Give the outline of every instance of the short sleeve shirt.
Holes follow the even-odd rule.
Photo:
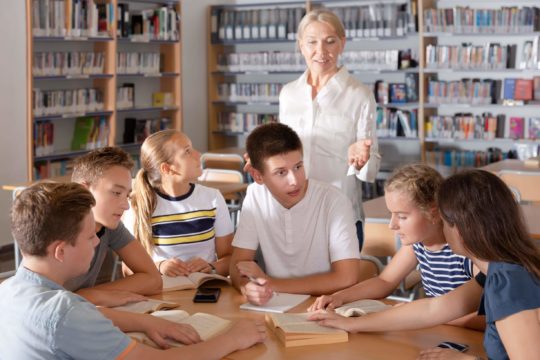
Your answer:
[[[301,277],[330,271],[332,262],[347,259],[359,259],[359,249],[352,207],[350,201],[336,187],[310,179],[305,197],[290,209],[284,208],[272,195],[264,185],[252,184],[248,187],[247,194],[243,204],[238,227],[233,242],[234,247],[255,250],[260,246],[268,275],[273,277],[284,278]]]
[[[95,286],[97,278],[109,249],[111,249],[115,251],[124,247],[135,239],[125,227],[121,221],[116,229],[109,229],[104,227],[96,235],[101,239],[95,249],[95,253],[88,272],[76,278],[69,280],[64,286],[67,290],[76,291],[82,288],[86,288]]]
[[[0,285],[0,307],[2,311],[2,321],[0,321],[0,333],[2,337],[0,344],[0,356],[3,360],[30,359],[114,359],[130,351],[134,346],[133,340],[116,328],[111,321],[103,316],[94,305],[50,280],[21,266],[14,277],[10,278]]]
[[[509,359],[507,352],[497,330],[495,323],[500,320],[523,311],[540,308],[540,280],[530,273],[521,265],[498,262],[490,262],[489,264],[487,276],[481,273],[476,276],[476,280],[484,289],[484,291],[479,311],[479,315],[486,315],[486,323],[487,325],[484,337],[484,347],[487,354],[490,359]]]

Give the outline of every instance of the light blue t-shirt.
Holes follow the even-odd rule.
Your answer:
[[[103,316],[94,305],[45,277],[20,266],[15,276],[0,284],[0,307],[1,311],[0,330],[0,356],[1,360],[40,359],[114,359],[130,346],[132,340],[113,325],[111,321]]]

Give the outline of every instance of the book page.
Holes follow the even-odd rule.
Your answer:
[[[384,310],[391,307],[390,305],[387,305],[380,301],[367,299],[362,299],[344,305],[335,309],[336,313],[346,317],[356,317]]]
[[[231,325],[231,321],[212,315],[204,313],[196,313],[191,316],[186,318],[181,321],[181,323],[186,324],[193,326],[200,336],[202,340],[206,341],[211,338],[220,333],[226,329]]]
[[[181,323],[185,318],[190,317],[188,313],[182,310],[169,310],[165,311],[155,311],[150,315],[174,322]],[[159,346],[155,343],[143,332],[128,332],[127,335],[133,339],[141,343],[155,348],[159,348]],[[183,346],[183,344],[172,340],[168,340],[168,343],[172,346],[178,347],[179,346]]]
[[[163,285],[163,292],[188,289],[192,289],[196,287],[195,285],[188,277],[184,276],[171,277],[166,275],[162,275]]]
[[[279,327],[286,333],[304,333],[317,334],[340,333],[344,330],[330,328],[321,326],[314,321],[306,320],[310,313],[298,313],[288,314],[282,313],[284,314],[271,314],[267,315],[275,327]]]
[[[275,293],[271,299],[266,304],[262,305],[256,305],[249,303],[245,303],[240,306],[240,309],[249,310],[268,312],[279,313],[283,313],[298,305],[308,299],[311,295],[299,294],[279,293]]]
[[[154,311],[168,309],[172,309],[180,306],[180,304],[175,303],[171,303],[161,300],[151,299],[147,299],[149,300],[136,302],[126,304],[126,305],[114,307],[113,309],[117,310],[130,312],[137,313],[150,313]]]
[[[231,280],[228,278],[218,274],[211,274],[200,272],[194,272],[189,275],[188,278],[194,283],[196,287],[200,286],[201,284],[207,281],[216,279],[225,281],[230,284]]]

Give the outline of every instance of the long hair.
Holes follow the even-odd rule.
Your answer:
[[[493,261],[519,264],[540,279],[540,250],[531,239],[527,231],[521,211],[510,190],[500,178],[489,172],[481,170],[468,170],[452,176],[445,180],[438,191],[438,204],[442,218],[452,226],[456,226],[463,240],[465,249],[478,258],[485,261]]]
[[[131,200],[131,204],[134,214],[134,236],[138,239],[149,254],[153,253],[154,243],[152,238],[151,219],[157,203],[156,190],[161,187],[162,181],[160,170],[160,164],[170,162],[174,155],[175,148],[171,141],[174,137],[183,134],[176,130],[164,130],[155,133],[146,138],[141,148],[141,167],[136,176],[134,188],[134,195]]]

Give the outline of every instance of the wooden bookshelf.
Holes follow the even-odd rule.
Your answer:
[[[154,129],[154,125],[158,124],[177,129],[182,129],[181,62],[181,42],[180,37],[181,5],[179,0],[85,0],[77,2],[91,10],[95,4],[96,13],[91,13],[98,18],[98,31],[75,30],[68,34],[68,22],[65,15],[74,4],[73,0],[65,0],[57,4],[64,9],[54,9],[58,23],[46,33],[42,33],[46,27],[40,18],[36,24],[34,17],[42,12],[45,3],[54,8],[54,0],[26,0],[27,38],[27,127],[28,181],[35,181],[39,176],[36,166],[44,164],[48,169],[56,168],[59,172],[59,164],[69,164],[69,160],[85,153],[88,149],[72,150],[70,146],[77,118],[84,116],[96,116],[105,130],[102,134],[106,141],[96,141],[96,147],[108,145],[120,146],[135,154],[139,151],[141,141],[124,142],[125,118],[134,118],[141,123],[148,119],[155,119],[149,129]],[[36,100],[34,89],[42,91],[81,89],[98,89],[102,96],[103,108],[93,110],[55,111],[40,114],[35,111],[33,104]],[[99,54],[103,54],[103,70],[98,73],[52,74],[36,75],[33,67],[40,69],[41,64],[34,64],[39,53],[46,54],[50,52],[63,53],[64,59],[68,58],[66,54],[72,52]],[[160,69],[147,73],[135,71],[125,72],[119,70],[118,53],[138,54],[142,60],[135,65],[141,68],[148,65],[144,54],[153,53],[160,63],[153,66]],[[35,133],[40,131],[39,123],[51,123],[54,130],[52,152],[49,148],[45,154],[38,154],[37,148],[41,146],[41,141],[36,141]],[[117,89],[126,83],[134,85],[133,106],[126,108],[118,108]],[[170,93],[170,103],[154,107],[153,94],[159,92]],[[147,31],[150,17],[159,15],[162,26],[153,32]],[[122,26],[120,9],[130,14],[124,27],[127,32],[123,34],[118,25]],[[140,27],[134,28],[135,20],[140,21]],[[50,173],[49,176],[57,176],[63,173]]]

